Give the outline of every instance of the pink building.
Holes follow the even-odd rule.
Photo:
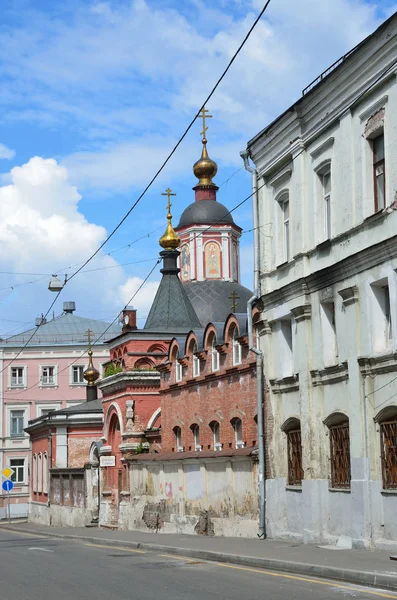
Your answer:
[[[86,383],[82,375],[88,363],[88,329],[91,333],[94,365],[102,375],[103,366],[109,359],[109,351],[106,341],[120,334],[120,329],[117,323],[111,326],[105,322],[75,315],[75,302],[65,302],[62,315],[42,324],[28,346],[17,356],[32,334],[33,329],[0,341],[0,471],[6,466],[10,466],[15,472],[13,476],[14,488],[11,494],[11,516],[27,516],[29,495],[28,482],[30,463],[29,435],[24,431],[29,421],[51,411],[70,407],[86,401]],[[0,498],[0,519],[6,516],[6,497],[4,493]]]

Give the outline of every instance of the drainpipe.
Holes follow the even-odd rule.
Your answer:
[[[249,348],[256,356],[257,398],[257,418],[258,440],[259,478],[259,522],[258,539],[266,539],[266,490],[265,486],[266,474],[265,452],[264,421],[263,382],[263,354],[260,348],[256,347],[253,334],[252,309],[254,302],[260,298],[260,287],[259,276],[260,272],[259,261],[258,197],[257,172],[249,164],[249,153],[247,149],[246,151],[240,153],[244,163],[245,169],[252,174],[254,238],[254,295],[247,301],[248,334]]]

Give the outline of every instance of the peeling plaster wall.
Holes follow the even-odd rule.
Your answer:
[[[255,537],[257,532],[258,522],[257,464],[251,457],[237,458],[186,461],[182,460],[166,461],[155,465],[135,462],[130,465],[130,495],[124,497],[119,506],[118,524],[119,528],[168,533],[181,533],[203,535],[234,536]],[[108,500],[101,503],[100,523],[106,523],[111,509]]]

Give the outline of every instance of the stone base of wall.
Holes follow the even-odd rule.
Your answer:
[[[20,504],[16,504],[10,503],[10,512],[11,518],[26,518],[28,515],[28,503],[25,502]],[[5,506],[0,508],[0,520],[8,518],[8,508],[5,504]]]
[[[28,521],[34,523],[57,527],[83,527],[90,523],[92,516],[90,511],[88,511],[84,508],[70,507],[54,505],[48,506],[44,504],[36,503],[30,503],[29,510]]]
[[[35,502],[30,502],[29,505],[28,521],[34,523],[41,524],[49,526],[51,524],[50,519],[50,507],[46,504],[39,503]]]
[[[267,514],[267,538],[289,540],[313,544],[336,545],[341,547],[362,549],[374,547],[382,549],[393,550],[397,549],[397,522],[393,515],[397,515],[397,494],[382,492],[381,482],[364,479],[352,480],[350,491],[330,490],[328,480],[304,480],[301,488],[287,486],[285,478],[266,480]]]

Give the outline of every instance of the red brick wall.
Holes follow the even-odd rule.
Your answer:
[[[136,368],[153,368],[165,360],[166,356],[156,356],[156,354],[161,353],[165,354],[168,350],[169,342],[160,340],[141,340],[129,340],[124,343],[122,342],[116,347],[111,350],[110,355],[112,361],[118,363],[122,362],[123,370],[128,370]],[[135,354],[132,356],[128,355],[128,351]],[[148,352],[152,356],[145,356]]]
[[[220,370],[212,373],[210,344],[205,352],[201,353],[199,377],[193,377],[191,354],[184,362],[184,372],[182,382],[176,383],[174,360],[171,363],[170,368],[163,376],[161,389],[162,435],[162,452],[176,451],[174,427],[180,426],[182,435],[182,444],[185,451],[194,450],[194,440],[191,425],[196,423],[200,428],[200,444],[203,450],[213,449],[213,434],[209,424],[216,420],[220,426],[220,440],[224,449],[235,447],[235,434],[231,420],[237,417],[242,420],[242,439],[247,447],[257,444],[257,427],[255,419],[257,411],[256,368],[255,356],[249,351],[246,338],[242,338],[242,363],[233,367],[232,344],[231,338],[221,347]]]
[[[72,428],[68,429],[68,467],[72,468],[83,467],[89,460],[90,449],[93,442],[99,441],[102,436],[103,432],[102,426],[97,426],[92,428],[84,427],[84,429]]]
[[[33,501],[46,503],[48,500],[48,493],[43,492],[39,493],[36,485],[36,491],[33,493],[33,471],[35,468],[37,473],[39,466],[38,458],[41,453],[43,458],[46,453],[47,457],[47,460],[42,459],[41,467],[42,473],[46,464],[48,471],[51,467],[50,460],[51,454],[50,449],[50,443],[48,438],[50,431],[48,428],[31,435],[31,442],[32,446],[29,483],[30,496]],[[48,474],[48,488],[49,486],[49,472]]]

